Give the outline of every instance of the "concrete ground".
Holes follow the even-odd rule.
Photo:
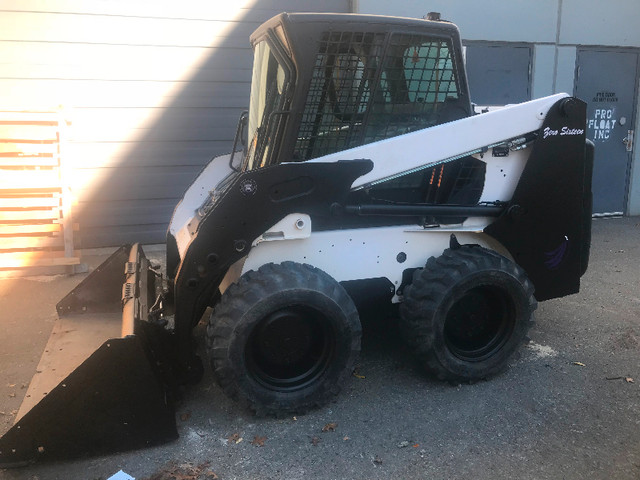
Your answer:
[[[257,419],[226,398],[207,372],[201,384],[188,390],[176,413],[180,439],[164,446],[115,455],[0,471],[0,479],[106,479],[121,469],[137,479],[335,479],[422,478],[639,479],[640,471],[640,217],[594,220],[590,266],[578,295],[542,303],[536,313],[537,322],[530,334],[531,341],[503,374],[486,382],[454,386],[436,381],[423,373],[398,340],[393,323],[384,327],[370,318],[363,318],[365,333],[358,373],[333,404],[298,418]],[[56,318],[54,304],[84,276],[0,280],[0,434],[11,426]],[[94,266],[101,258],[85,258]]]

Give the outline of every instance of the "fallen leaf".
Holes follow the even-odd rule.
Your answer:
[[[252,445],[262,447],[264,446],[264,443],[267,438],[266,436],[261,437],[256,435],[251,443]]]
[[[228,442],[231,443],[237,444],[241,442],[243,439],[240,435],[239,433],[235,433],[228,437]]]
[[[175,461],[171,461],[161,470],[156,472],[150,477],[148,477],[144,480],[217,480],[219,477],[210,468],[210,462],[205,462],[196,466],[189,463],[179,464]]]
[[[294,421],[297,421],[297,417],[295,415],[293,418]]]
[[[372,461],[376,464],[381,464],[384,462],[379,458],[381,457],[375,456],[374,460]]]
[[[586,365],[584,363],[580,362],[572,362],[573,366],[574,365],[585,367]]]
[[[189,410],[188,412],[182,413],[180,416],[181,421],[186,421],[190,418],[191,414],[191,413]]]
[[[337,426],[337,423],[335,423],[331,422],[333,423],[328,423],[322,428],[322,432],[336,431],[335,430]]]
[[[343,439],[343,441],[347,441],[351,439],[350,438],[349,436],[345,436]]]
[[[311,443],[313,446],[317,446],[320,443],[321,439],[315,436],[311,438]]]
[[[365,376],[360,374],[359,371],[359,367],[356,366],[351,374],[355,377],[359,379],[363,379],[367,378]]]
[[[7,395],[11,398],[17,397],[16,396],[16,394],[14,393],[10,393]]]
[[[414,443],[413,448],[418,448],[419,446],[419,444],[415,444]]]
[[[15,384],[8,384],[7,386],[10,388],[12,388],[16,386]]]
[[[634,379],[630,377],[625,377],[625,381],[628,383],[634,383]]]

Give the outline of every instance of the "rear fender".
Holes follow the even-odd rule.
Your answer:
[[[591,184],[593,149],[586,141],[586,104],[581,100],[569,97],[556,102],[548,111],[534,143],[532,152],[505,213],[484,231],[505,245],[515,260],[525,271],[535,286],[535,295],[538,301],[560,297],[579,292],[580,278],[587,268],[591,231]]]

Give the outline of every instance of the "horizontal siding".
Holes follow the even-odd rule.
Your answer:
[[[138,242],[142,244],[156,244],[165,242],[168,221],[161,224],[142,223],[130,224],[123,224],[112,227],[105,226],[93,227],[82,227],[80,233],[80,242],[83,248],[91,248],[109,246],[116,246],[125,244]]]
[[[140,218],[145,218],[147,224],[165,224],[168,218],[172,213],[177,202],[176,198],[169,198],[167,199],[155,199],[147,200],[143,199],[127,200],[117,200],[102,202],[93,202],[90,206],[90,214],[79,217],[82,221],[83,225],[83,230],[86,228],[117,227],[123,223],[128,224],[134,224]],[[81,211],[85,210],[81,201],[78,208]]]
[[[262,22],[283,11],[348,11],[349,0],[334,0],[323,2],[292,0],[259,0],[228,2],[197,0],[187,2],[130,0],[126,1],[72,0],[0,0],[0,106],[18,109],[39,109],[63,106],[71,122],[65,154],[74,167],[72,187],[79,202],[77,212],[82,247],[108,246],[131,241],[161,242],[175,204],[203,166],[213,157],[230,151],[240,112],[248,108],[253,54],[249,45],[249,36]]]
[[[254,21],[261,22],[283,11],[326,11],[347,12],[348,2],[332,0],[325,0],[321,2],[310,0],[239,0],[224,2],[217,0],[190,0],[186,2],[177,2],[173,0],[156,0],[152,2],[135,0],[57,0],[53,2],[49,0],[0,0],[0,12],[37,12],[76,15],[91,15],[173,19],[222,20],[231,22]]]
[[[102,167],[116,168],[120,166],[142,167],[163,166],[203,166],[215,156],[230,153],[231,146],[227,140],[219,141],[180,141],[172,142],[163,141],[153,142],[149,141],[141,142],[75,142],[70,145],[71,157],[77,160],[76,168],[90,168],[94,169]]]
[[[242,46],[247,37],[261,22],[238,22],[230,24],[225,21],[210,20],[153,18],[87,15],[78,14],[72,15],[53,13],[25,12],[3,12],[0,16],[0,29],[3,39],[24,42],[105,44],[126,45],[141,45],[181,47],[220,45],[231,45]],[[23,28],[28,24],[33,28]]]
[[[236,129],[236,119],[239,115],[241,109],[185,108],[166,107],[168,108],[148,109],[131,108],[113,109],[108,108],[96,109],[80,109],[74,112],[74,127],[71,133],[72,140],[77,142],[124,141],[128,140],[147,141],[200,141],[209,140],[216,141],[233,139]]]
[[[74,191],[80,202],[85,202],[85,207],[93,202],[145,199],[151,200],[167,198],[176,200],[180,198],[188,185],[200,171],[201,167],[197,166],[139,167],[131,167],[119,166],[115,168],[91,169],[76,170],[76,174],[82,178],[83,184],[91,186],[79,188]]]
[[[12,64],[4,63],[0,64],[0,79],[37,79],[50,80],[71,78],[85,80],[108,80],[162,82],[171,82],[182,81],[197,76],[197,81],[222,82],[251,82],[251,71],[249,67],[252,59],[249,51],[242,50],[235,55],[243,56],[248,68],[239,68],[231,66],[227,68],[220,68],[221,63],[212,63],[198,64],[198,58],[178,55],[169,59],[161,52],[156,52],[152,54],[137,54],[133,53],[127,57],[120,57],[115,67],[104,61],[88,61],[84,63],[28,64],[24,63]]]
[[[242,39],[238,46],[225,46],[228,39],[222,38],[220,45],[189,47],[183,47],[143,45],[94,45],[83,43],[46,43],[0,40],[0,47],[4,53],[0,61],[0,78],[52,78],[102,80],[118,79],[123,80],[179,81],[186,71],[190,75],[200,72],[201,68],[220,69],[221,64],[227,69],[251,70],[252,60],[251,52],[247,49],[249,31]],[[216,57],[216,64],[203,64],[199,61],[214,53]],[[210,71],[200,78],[205,79],[212,76]]]
[[[59,79],[0,79],[0,97],[3,105],[18,108],[35,108],[39,105],[50,103],[55,99],[73,101],[74,110],[85,108],[155,108],[169,105],[174,108],[189,107],[231,108],[242,109],[248,108],[250,87],[250,81],[245,82],[185,81],[167,81],[115,80],[111,81],[76,79],[71,80]]]

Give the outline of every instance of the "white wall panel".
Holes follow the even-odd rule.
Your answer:
[[[553,94],[554,63],[555,61],[555,46],[551,45],[538,45],[534,46],[533,68],[532,75],[532,98],[538,98]]]
[[[562,19],[560,37],[560,44],[592,45],[613,46],[627,46],[640,47],[640,30],[638,26],[640,19],[640,3],[636,0],[609,0],[605,2],[598,0],[562,0]]]

